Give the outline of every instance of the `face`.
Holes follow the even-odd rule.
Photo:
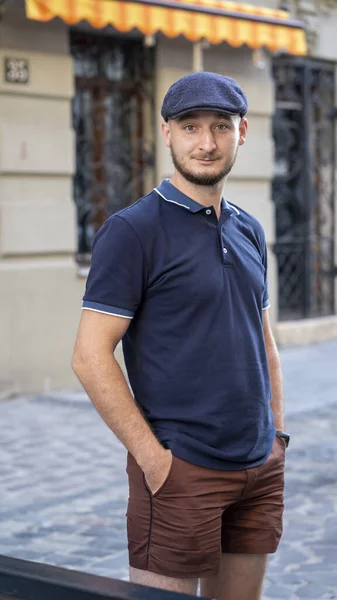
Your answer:
[[[173,162],[176,169],[186,180],[197,185],[213,186],[223,180],[230,172],[235,162],[239,146],[245,142],[247,128],[248,124],[246,119],[242,118],[238,115],[226,115],[205,111],[196,111],[162,124],[162,130],[166,144],[170,149]]]

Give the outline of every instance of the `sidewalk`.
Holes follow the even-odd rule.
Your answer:
[[[123,579],[129,577],[126,544],[125,517],[128,492],[125,470],[125,450],[101,420],[83,393],[68,392],[40,398],[19,398],[0,403],[1,439],[2,460],[0,464],[0,553]],[[293,437],[287,456],[285,530],[279,550],[270,559],[263,600],[337,599],[337,575],[335,566],[337,549],[337,339],[310,347],[286,349],[281,352],[285,383],[287,427]]]

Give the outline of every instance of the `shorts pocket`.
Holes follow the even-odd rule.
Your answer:
[[[173,466],[175,459],[174,455],[172,453],[172,459],[170,468],[167,476],[164,481],[159,488],[155,493],[152,493],[152,492],[149,487],[145,477],[145,474],[143,472],[143,482],[146,489],[152,498],[156,497],[166,488],[172,477]]]

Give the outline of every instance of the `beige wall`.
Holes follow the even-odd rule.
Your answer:
[[[264,227],[269,248],[274,242],[274,211],[270,196],[270,185],[273,173],[273,146],[271,134],[271,117],[273,113],[273,86],[268,65],[262,70],[252,66],[252,53],[248,48],[234,49],[226,44],[222,44],[204,51],[204,69],[221,73],[235,78],[247,93],[249,104],[248,118],[249,122],[249,130],[246,144],[240,149],[237,162],[229,178],[225,191],[226,198],[256,216]],[[157,100],[158,112],[166,90],[174,81],[192,70],[192,46],[185,40],[169,40],[161,36],[157,45]],[[157,169],[158,179],[170,176],[173,168],[168,150],[163,143],[160,128],[160,119],[158,119],[157,136]],[[270,249],[269,256],[269,288],[271,300],[271,316],[274,323],[277,319],[277,293],[276,266],[274,256]]]
[[[321,11],[320,16],[316,21],[317,33],[317,41],[313,55],[325,60],[337,61],[337,43],[336,39],[337,23],[337,6],[334,10],[332,9]]]
[[[74,385],[75,380],[70,367],[71,353],[79,316],[84,280],[77,278],[74,257],[76,246],[75,209],[72,199],[72,175],[74,168],[74,139],[71,123],[71,100],[73,93],[72,61],[68,53],[68,29],[60,23],[44,24],[28,21],[24,15],[22,3],[16,1],[6,7],[5,19],[0,25],[0,285],[1,293],[0,328],[1,334],[0,357],[0,381],[13,381],[18,389],[28,392]],[[6,55],[29,60],[29,81],[27,85],[9,84],[4,81],[3,59]]]
[[[67,28],[62,22],[58,20],[46,23],[38,22],[31,20],[27,20],[25,12],[25,0],[11,0],[5,3],[5,9],[4,18],[0,25],[0,45],[11,50],[22,50],[25,52],[28,50],[33,52],[53,54],[57,56],[63,55],[68,56],[68,41]],[[52,79],[51,73],[48,73],[50,79]]]

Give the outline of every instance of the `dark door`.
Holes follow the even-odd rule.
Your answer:
[[[334,313],[335,186],[335,88],[335,72],[334,65],[322,62],[289,58],[277,58],[272,65],[275,84],[275,112],[273,126],[275,149],[275,173],[272,192],[276,210],[276,242],[275,249],[278,263],[279,319],[292,319],[321,316]]]
[[[87,262],[90,257],[93,236],[109,215],[132,203],[146,192],[145,180],[153,182],[154,145],[153,140],[154,129],[153,116],[153,58],[151,50],[144,47],[141,41],[125,40],[103,36],[85,36],[72,33],[71,44],[75,73],[75,96],[73,102],[73,122],[76,138],[76,172],[74,178],[74,199],[77,207],[78,221],[78,257],[80,262]]]

